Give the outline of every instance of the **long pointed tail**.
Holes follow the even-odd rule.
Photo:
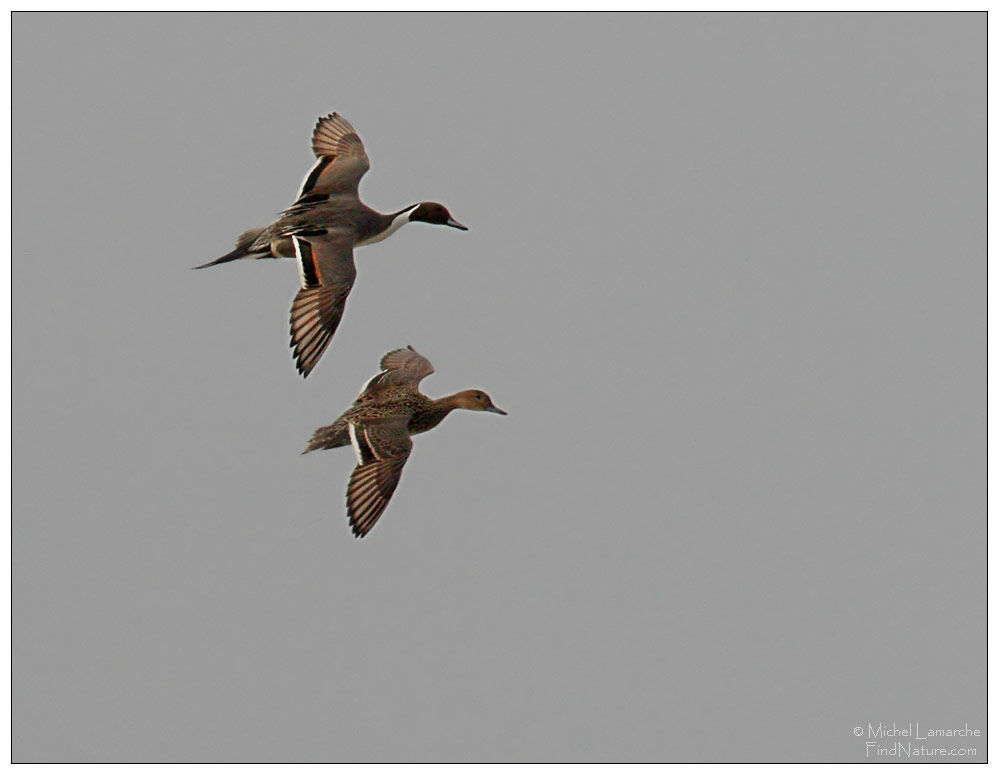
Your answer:
[[[264,250],[251,251],[250,248],[257,238],[264,231],[263,227],[246,231],[239,236],[236,242],[236,246],[234,250],[219,258],[192,268],[197,269],[204,268],[228,262],[250,256],[251,254],[269,252],[269,248]]]
[[[239,249],[238,248],[219,258],[201,265],[193,267],[193,269],[200,269],[243,258],[250,255],[248,251]]]

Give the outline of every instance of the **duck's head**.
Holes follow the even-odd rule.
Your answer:
[[[475,389],[470,389],[455,394],[454,399],[454,405],[460,408],[476,411],[487,411],[506,416],[507,412],[494,406],[489,396],[483,391]]]
[[[439,225],[444,225],[463,230],[468,230],[468,228],[454,219],[449,212],[447,208],[438,203],[430,202],[423,202],[416,206],[409,215],[408,221],[419,221]]]

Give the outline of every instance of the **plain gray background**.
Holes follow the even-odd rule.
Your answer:
[[[13,759],[20,761],[865,760],[853,726],[882,723],[985,727],[986,15],[17,15],[13,19]],[[317,115],[339,110],[358,128],[373,163],[360,192],[372,207],[389,212],[424,199],[443,201],[470,232],[415,225],[357,254],[358,280],[332,345],[308,381],[296,375],[287,345],[287,316],[299,280],[292,262],[246,261],[194,273],[190,267],[227,252],[240,230],[272,221],[313,161],[308,140]],[[438,368],[421,386],[430,396],[483,387],[510,416],[458,413],[417,441],[397,494],[376,529],[361,542],[348,534],[343,496],[354,457],[348,449],[298,456],[311,432],[348,406],[385,351],[411,343]]]

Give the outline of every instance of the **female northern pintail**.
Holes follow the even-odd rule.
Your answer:
[[[349,522],[354,535],[359,538],[367,534],[384,511],[399,481],[412,447],[411,436],[433,429],[453,410],[458,408],[508,414],[495,406],[484,391],[471,389],[433,400],[418,391],[419,382],[434,371],[432,364],[411,347],[390,351],[380,360],[382,371],[369,380],[352,406],[330,425],[316,430],[303,454],[316,450],[352,445],[358,461],[349,480],[346,497]]]
[[[394,213],[382,214],[366,206],[358,198],[358,183],[370,166],[361,140],[349,123],[335,112],[319,119],[313,134],[312,147],[318,161],[304,180],[295,203],[281,214],[280,218],[268,227],[244,232],[237,240],[235,249],[224,256],[195,268],[203,268],[243,258],[277,258],[294,257],[298,262],[301,287],[292,304],[290,320],[291,340],[298,370],[307,377],[325,350],[340,321],[356,275],[353,248],[382,241],[410,221],[418,221],[466,230],[465,226],[457,222],[443,205],[431,202],[419,203]]]

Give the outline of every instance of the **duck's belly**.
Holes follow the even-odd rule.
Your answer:
[[[270,247],[272,257],[277,258],[295,258],[296,256],[294,245],[291,237],[277,239],[272,241]]]

